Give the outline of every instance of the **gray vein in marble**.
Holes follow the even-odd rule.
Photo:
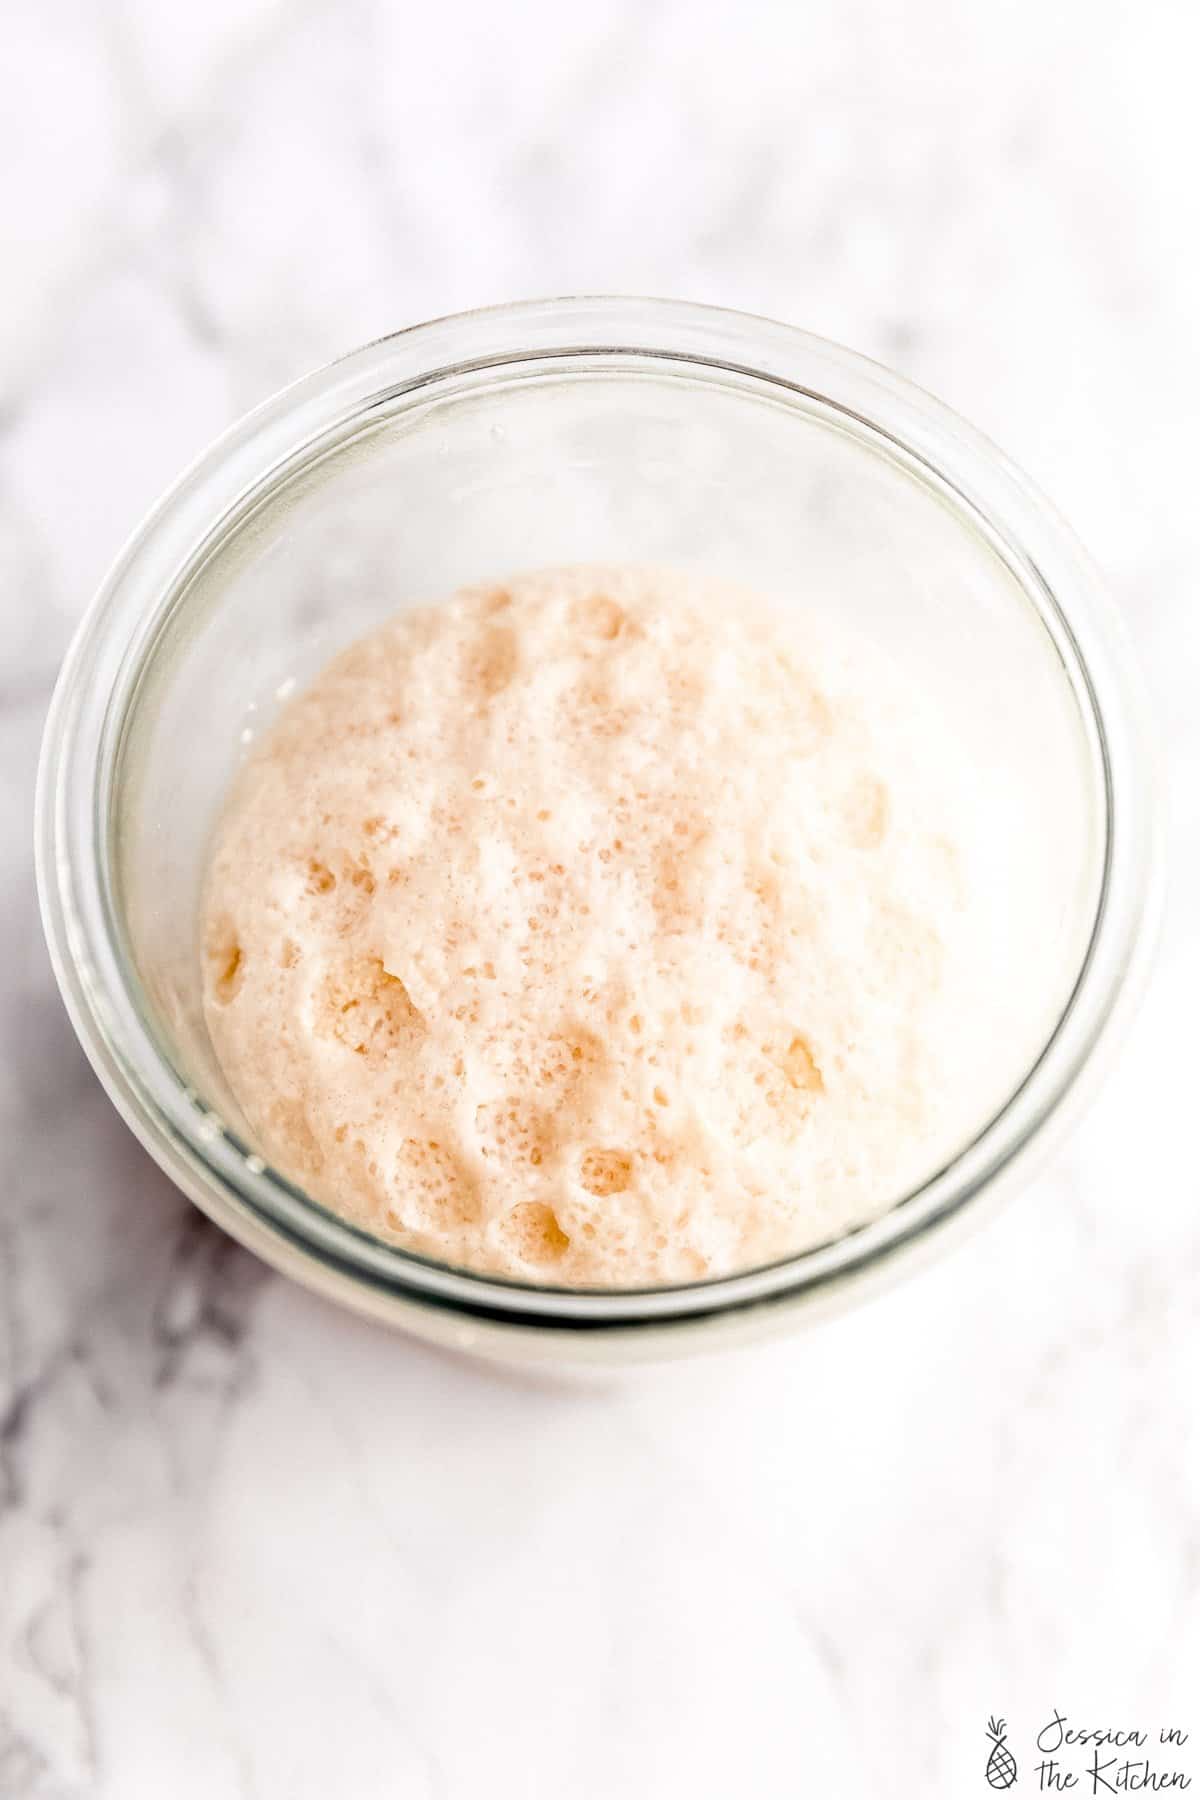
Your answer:
[[[181,1218],[165,1278],[150,1320],[150,1338],[155,1355],[154,1382],[158,1388],[167,1388],[185,1372],[190,1355],[207,1339],[227,1356],[231,1395],[248,1375],[244,1360],[238,1356],[250,1330],[256,1296],[267,1276],[266,1270],[198,1213],[189,1211]]]
[[[194,1571],[188,1576],[183,1585],[181,1609],[186,1631],[211,1682],[223,1719],[228,1720],[230,1698],[227,1674],[221,1656],[219,1639],[214,1636],[205,1620],[200,1595],[200,1576]],[[229,1726],[226,1733],[226,1739],[237,1773],[239,1793],[247,1800],[257,1800],[262,1790],[255,1778],[253,1759],[237,1730]]]

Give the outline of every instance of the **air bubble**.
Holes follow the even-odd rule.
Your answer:
[[[478,1224],[480,1216],[480,1199],[477,1186],[453,1152],[439,1140],[410,1136],[405,1139],[395,1159],[393,1175],[387,1186],[394,1196],[388,1206],[386,1216],[389,1227],[400,1234],[424,1233],[447,1234]]]
[[[593,1149],[585,1152],[580,1163],[580,1182],[593,1195],[604,1196],[627,1191],[632,1175],[632,1158],[624,1151],[608,1149]]]
[[[222,1007],[228,1006],[238,995],[245,977],[245,961],[242,947],[231,921],[224,919],[210,929],[208,956],[212,997]]]
[[[539,1202],[522,1202],[510,1210],[503,1220],[501,1234],[511,1252],[520,1260],[533,1265],[553,1264],[561,1260],[570,1246],[570,1241],[552,1208]]]
[[[588,636],[595,639],[611,641],[617,638],[625,622],[625,615],[619,604],[606,596],[598,595],[580,603],[576,611],[576,621],[583,632]]]
[[[388,972],[379,958],[359,957],[330,972],[323,983],[319,995],[318,1030],[375,1067],[405,1049],[411,1053],[424,1033],[424,1020],[413,1004],[402,980]]]
[[[789,1081],[794,1088],[816,1093],[823,1091],[824,1083],[809,1046],[803,1037],[798,1035],[793,1037],[785,1054],[784,1069]]]
[[[511,682],[516,671],[518,658],[515,634],[507,627],[487,627],[468,651],[465,675],[467,688],[475,689],[484,698],[490,698],[498,694]]]

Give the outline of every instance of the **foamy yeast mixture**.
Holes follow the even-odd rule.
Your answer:
[[[979,1121],[978,973],[987,956],[988,905],[971,884],[970,813],[954,789],[955,752],[934,712],[856,643],[810,621],[775,618],[747,595],[660,570],[579,566],[464,591],[442,605],[404,614],[342,654],[287,708],[240,773],[218,834],[205,906],[205,1010],[221,1065],[265,1151],[313,1195],[372,1232],[441,1260],[530,1279],[596,1286],[684,1281],[758,1264],[833,1237],[879,1213],[953,1152]]]

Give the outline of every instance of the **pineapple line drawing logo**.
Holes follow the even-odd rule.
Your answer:
[[[993,1741],[986,1768],[986,1776],[989,1786],[996,1790],[1008,1790],[1015,1785],[1017,1778],[1017,1763],[1005,1739],[1006,1725],[1003,1719],[997,1720],[994,1716],[988,1719],[987,1735]]]

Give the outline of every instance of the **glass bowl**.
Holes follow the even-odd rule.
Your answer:
[[[274,1265],[358,1310],[463,1348],[514,1357],[604,1361],[709,1345],[807,1318],[902,1267],[1025,1173],[1075,1110],[1117,1036],[1144,971],[1160,885],[1158,810],[1138,698],[1119,624],[1078,544],[1046,503],[985,439],[926,395],[864,358],[780,324],[692,305],[627,299],[569,299],[515,305],[432,322],[378,341],[302,380],[237,424],[179,482],[135,533],[80,628],[62,672],[46,729],[37,807],[39,885],[51,958],[77,1033],[116,1106],[160,1165],[215,1221]],[[1012,1085],[951,1162],[861,1230],[768,1267],[667,1289],[585,1291],[504,1280],[439,1265],[371,1237],[313,1201],[261,1157],[216,1064],[200,1010],[197,902],[212,826],[240,755],[283,700],[342,646],[406,603],[540,564],[620,561],[671,563],[834,609],[939,692],[969,757],[994,772],[979,800],[1013,852],[1014,955],[1037,949],[1039,976]]]

